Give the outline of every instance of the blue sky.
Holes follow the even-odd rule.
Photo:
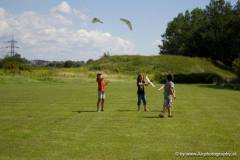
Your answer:
[[[59,0],[43,0],[39,1],[27,0],[0,0],[0,7],[9,15],[7,19],[15,17],[22,20],[16,20],[15,24],[21,25],[21,23],[27,23],[22,18],[33,19],[42,18],[42,21],[51,15],[61,19],[61,22],[63,22],[64,17],[60,15],[66,16],[66,14],[62,13],[64,6],[68,6],[73,10],[79,11],[79,15],[67,15],[66,20],[71,18],[71,25],[65,25],[69,22],[63,23],[57,22],[53,24],[47,20],[42,27],[31,28],[29,25],[19,26],[16,30],[13,26],[11,31],[0,32],[0,40],[7,37],[7,34],[14,33],[16,37],[21,45],[21,51],[25,57],[32,59],[41,59],[60,60],[69,59],[76,60],[94,58],[101,56],[103,51],[109,51],[113,54],[144,54],[148,55],[157,54],[158,52],[157,44],[161,39],[161,34],[163,34],[166,28],[168,22],[172,20],[177,14],[186,10],[191,10],[196,7],[203,8],[209,3],[209,0],[150,0],[146,1],[142,0],[121,0],[117,1],[109,0],[67,0],[63,1]],[[54,48],[47,50],[43,50],[46,46],[43,41],[49,41],[45,38],[39,38],[35,35],[38,40],[41,41],[36,44],[42,44],[42,49],[40,45],[38,45],[34,50],[34,42],[32,45],[28,44],[27,40],[31,41],[34,37],[33,33],[40,32],[41,29],[48,30],[47,26],[54,26],[58,32],[53,35],[59,34],[55,37],[60,39],[56,43],[52,38],[49,42],[55,43],[59,46],[57,50],[55,49],[58,53],[54,53]],[[82,38],[85,36],[89,38],[92,43],[96,43],[96,45],[91,46],[87,43],[80,47],[78,46],[74,47],[74,45],[78,45],[78,42],[81,43],[83,39],[70,43],[64,42],[61,46],[61,39],[72,39],[65,34],[72,33],[74,36],[74,31],[78,31],[83,30],[79,36]],[[126,18],[132,21],[133,27],[133,31],[129,31],[128,28],[119,22],[119,18]],[[91,18],[96,16],[103,20],[105,24],[91,24],[90,22]],[[17,29],[22,28],[26,32],[29,30],[34,30],[34,32],[29,32],[29,37],[32,37],[32,39],[23,39],[24,35],[19,33],[23,31]],[[59,30],[64,28],[69,31],[64,34]],[[78,49],[89,54],[77,54]],[[125,45],[130,47],[124,47],[124,49],[121,53],[121,45]],[[109,41],[105,42],[100,41],[109,37],[110,37]],[[237,0],[231,0],[232,4],[235,4]],[[30,11],[35,14],[23,14]],[[77,19],[80,14],[85,17]],[[64,46],[69,44],[65,50]],[[30,47],[29,51],[25,46]],[[6,23],[10,25],[11,21]],[[33,52],[37,51],[39,55]],[[98,39],[99,35],[102,39]],[[91,39],[94,36],[94,40]]]

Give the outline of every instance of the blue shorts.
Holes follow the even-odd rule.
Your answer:
[[[138,96],[138,100],[137,105],[141,105],[141,101],[142,101],[144,106],[146,105],[146,98],[144,93],[139,93],[137,94]]]
[[[98,99],[105,99],[106,98],[105,93],[106,92],[98,91]]]

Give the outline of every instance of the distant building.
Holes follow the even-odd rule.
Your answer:
[[[34,65],[43,66],[47,66],[50,62],[51,61],[39,60],[31,60],[30,63]]]

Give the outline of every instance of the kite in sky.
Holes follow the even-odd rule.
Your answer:
[[[133,30],[131,22],[129,20],[122,18],[119,20],[121,21],[126,24],[127,24],[128,28],[131,30]]]
[[[99,19],[95,17],[92,19],[92,23],[101,23],[104,24],[102,23],[104,22]]]
[[[130,30],[132,31],[133,29],[131,22],[127,19],[123,18],[120,18],[120,21],[127,25]],[[92,19],[92,23],[99,23],[103,24],[103,21],[96,17],[95,17]]]

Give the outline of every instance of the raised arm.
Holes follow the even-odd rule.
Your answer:
[[[171,96],[172,94],[175,99],[176,97],[175,91],[174,87],[172,87],[170,88]]]
[[[164,86],[163,84],[158,90],[160,91],[161,90],[165,87]]]
[[[106,80],[105,83],[106,87],[110,82],[109,80]]]
[[[144,85],[147,86],[151,83],[148,82],[144,82]]]
[[[136,83],[138,84],[136,85],[142,85],[146,86],[150,84],[149,83],[145,81],[140,82],[142,81],[140,81]]]

